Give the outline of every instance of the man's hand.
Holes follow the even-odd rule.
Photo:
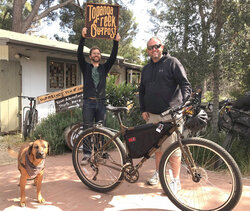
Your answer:
[[[117,33],[115,39],[118,43],[119,42],[121,38],[119,34],[120,33]]]
[[[149,113],[147,112],[143,112],[142,114],[142,118],[146,121],[150,120],[149,119]]]
[[[85,26],[82,30],[82,37],[85,38],[87,33],[87,28]]]

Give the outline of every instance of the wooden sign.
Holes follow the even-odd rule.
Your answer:
[[[119,5],[104,4],[86,3],[85,20],[85,25],[87,29],[87,32],[86,37],[92,38],[113,39],[114,39],[116,35],[118,30],[119,10]]]
[[[55,106],[56,112],[59,112],[75,108],[82,107],[83,103],[83,93],[79,93],[75,94],[55,100]]]
[[[77,86],[76,86],[66,89],[55,92],[53,92],[49,94],[41,96],[38,96],[37,99],[37,104],[39,104],[54,100],[63,98],[64,97],[79,93],[83,92],[83,85],[79,85]]]

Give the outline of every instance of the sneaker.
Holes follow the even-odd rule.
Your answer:
[[[89,162],[89,160],[91,156],[90,154],[84,154],[83,158],[80,163],[82,166],[87,165]]]
[[[151,185],[154,186],[152,185],[157,185],[159,182],[159,175],[157,171],[156,171],[152,177],[147,181],[147,184]]]
[[[179,191],[181,190],[181,186],[180,181],[179,179],[173,179],[170,183],[169,185],[172,192],[175,194]]]

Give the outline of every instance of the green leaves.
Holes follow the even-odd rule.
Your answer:
[[[113,106],[126,106],[132,101],[134,101],[136,92],[138,91],[137,87],[129,83],[127,84],[124,82],[119,84],[117,83],[116,82],[118,78],[114,75],[109,75],[107,81],[106,89],[106,93],[107,103]]]

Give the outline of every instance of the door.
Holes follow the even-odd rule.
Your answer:
[[[0,61],[0,132],[7,133],[13,131],[19,131],[21,126],[20,104],[20,100],[17,96],[21,95],[21,66],[19,62],[11,61]]]

